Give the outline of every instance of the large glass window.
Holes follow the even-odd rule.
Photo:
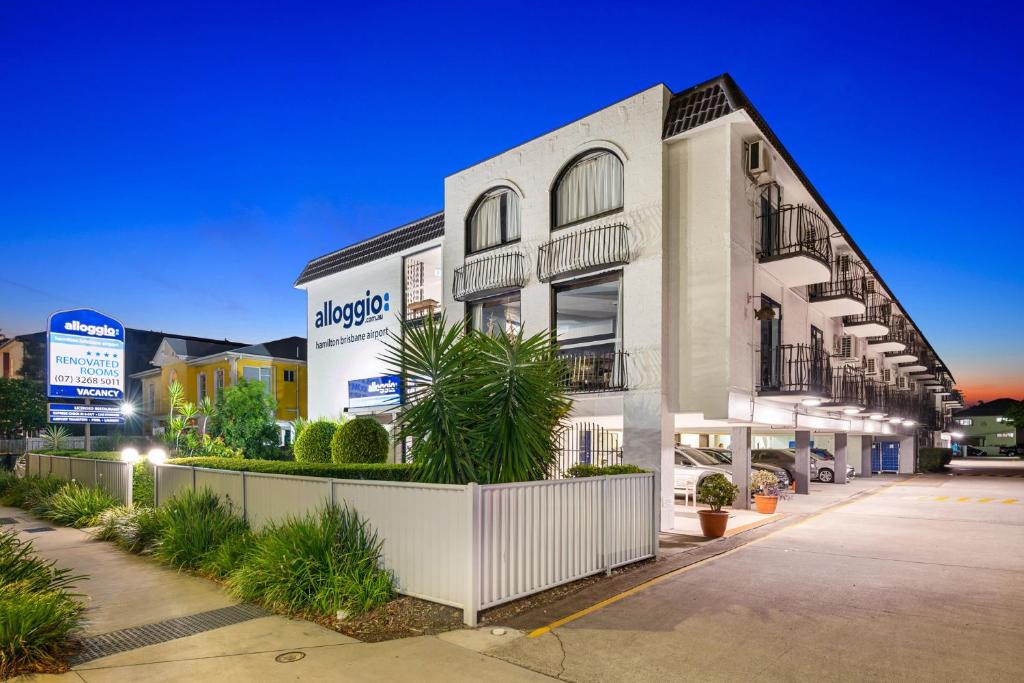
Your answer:
[[[764,389],[775,389],[780,386],[782,369],[781,364],[782,326],[781,322],[782,310],[780,305],[769,297],[762,294],[760,298],[761,307],[757,312],[757,316],[760,322],[760,343],[761,367],[760,386]]]
[[[197,373],[197,402],[202,402],[207,395],[207,389],[206,376],[205,372]]]
[[[254,367],[248,366],[243,368],[243,379],[250,381],[256,381],[263,382],[268,393],[272,393],[272,369],[269,367]]]
[[[568,354],[613,352],[619,350],[621,342],[621,273],[617,272],[561,285],[554,287],[554,326],[560,348]]]
[[[413,320],[441,312],[443,298],[442,273],[442,248],[439,246],[404,257],[404,282],[405,316],[407,320]]]
[[[607,150],[595,150],[581,155],[564,170],[556,182],[553,194],[553,227],[559,227],[621,209],[623,205],[623,165],[619,158]]]
[[[506,187],[491,189],[480,198],[471,213],[467,225],[467,253],[472,253],[507,243],[518,241],[521,235],[519,197],[515,192]]]
[[[493,336],[501,332],[512,334],[518,333],[521,328],[521,301],[519,292],[515,292],[508,295],[494,297],[472,303],[469,308],[469,324],[471,328]]]

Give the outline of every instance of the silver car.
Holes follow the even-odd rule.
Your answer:
[[[674,488],[679,491],[689,489],[696,490],[704,479],[712,474],[723,474],[731,483],[732,479],[731,467],[725,465],[718,459],[698,449],[684,446],[675,446]]]

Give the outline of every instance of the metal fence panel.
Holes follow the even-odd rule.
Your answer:
[[[604,505],[607,543],[605,553],[605,560],[610,567],[615,567],[655,555],[656,532],[654,514],[654,474],[608,477]]]
[[[67,457],[51,456],[44,456],[49,462],[50,466],[50,470],[49,474],[62,480],[68,481],[72,478],[71,473],[71,458]]]
[[[193,488],[194,469],[190,467],[176,466],[159,466],[154,468],[157,505],[162,505],[172,498],[184,492]]]
[[[92,487],[96,487],[97,472],[96,469],[96,460],[89,460],[78,458],[69,458],[70,478],[78,482],[84,486]]]
[[[131,505],[133,498],[133,480],[134,466],[130,463],[115,461],[107,461],[95,460],[94,462],[96,474],[96,486],[103,489],[115,496],[125,505]],[[152,505],[152,500],[147,502]]]
[[[333,480],[335,503],[356,510],[381,540],[384,566],[395,573],[398,592],[459,607],[465,606],[469,579],[470,527],[471,521],[467,505],[468,487],[459,486],[365,481]]]
[[[279,522],[288,517],[301,517],[330,502],[331,492],[331,479],[299,477],[287,475],[273,475],[258,473],[246,473],[244,496],[248,522],[254,529],[258,529],[271,522]]]
[[[196,490],[208,489],[224,501],[235,514],[245,517],[244,503],[243,478],[241,473],[238,472],[195,468],[195,486]]]
[[[26,457],[26,476],[52,476],[65,481],[75,480],[84,486],[95,487],[106,491],[116,498],[122,505],[130,505],[132,501],[132,465],[126,462],[28,453]]]

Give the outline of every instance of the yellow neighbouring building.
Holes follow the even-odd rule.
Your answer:
[[[130,375],[141,384],[141,411],[144,416],[146,433],[155,434],[163,429],[168,413],[168,387],[175,380],[182,385],[186,399],[198,404],[205,396],[215,400],[219,392],[243,379],[263,382],[277,402],[276,420],[282,432],[282,444],[291,443],[292,421],[307,414],[307,383],[306,338],[290,337],[254,345],[184,339],[168,336],[162,340],[151,362],[155,368]]]

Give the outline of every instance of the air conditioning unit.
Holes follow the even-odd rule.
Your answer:
[[[866,373],[870,375],[877,375],[877,363],[875,358],[866,359]]]
[[[745,149],[745,157],[746,171],[749,176],[755,179],[759,179],[764,175],[770,175],[771,168],[771,151],[766,142],[760,138],[746,142]]]
[[[853,338],[849,335],[835,335],[833,342],[833,355],[838,359],[846,361],[855,361],[859,360],[855,354],[855,344]]]

